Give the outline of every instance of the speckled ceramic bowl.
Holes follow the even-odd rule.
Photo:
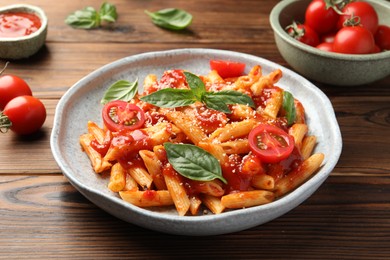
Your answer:
[[[227,51],[204,49],[180,49],[170,51],[146,53],[124,58],[107,65],[93,72],[82,79],[69,89],[62,97],[56,109],[53,129],[50,142],[54,157],[64,174],[73,185],[86,197],[98,206],[115,216],[131,223],[150,229],[173,234],[190,235],[215,235],[239,231],[262,224],[280,216],[297,206],[309,197],[326,179],[338,161],[341,152],[342,142],[340,131],[331,103],[324,93],[307,80],[294,72],[270,61],[257,57],[241,53]],[[211,214],[195,216],[178,216],[174,207],[156,208],[140,208],[124,201],[116,194],[107,189],[108,179],[98,174],[94,173],[87,155],[83,153],[79,143],[79,136],[87,131],[87,121],[92,120],[102,125],[100,101],[108,86],[121,79],[133,80],[137,78],[141,81],[150,73],[160,76],[168,69],[184,69],[200,75],[205,75],[210,71],[209,63],[210,59],[231,60],[247,64],[245,74],[255,65],[261,65],[264,75],[276,69],[281,69],[283,73],[282,79],[278,82],[278,86],[290,91],[296,98],[300,100],[306,109],[307,123],[311,133],[317,136],[316,152],[324,153],[325,159],[322,166],[314,176],[292,192],[271,203],[254,207],[224,212],[217,215]]]
[[[270,22],[274,33],[276,44],[282,56],[290,65],[295,70],[299,73],[308,78],[316,81],[333,85],[350,86],[367,84],[386,77],[390,75],[390,51],[373,54],[359,55],[342,54],[322,51],[302,43],[294,39],[285,32],[284,28],[293,22],[293,20],[303,22],[305,10],[311,0],[283,0],[276,5],[271,12],[270,17]],[[383,0],[366,0],[374,7],[378,14],[380,24],[390,25],[390,2]]]
[[[38,30],[31,34],[26,36],[21,37],[9,38],[0,38],[0,58],[5,59],[18,59],[27,58],[31,56],[37,52],[44,44],[46,39],[47,34],[48,20],[43,10],[39,7],[25,4],[17,4],[15,5],[6,6],[0,8],[0,13],[20,12],[31,13],[35,14],[40,18],[41,22],[41,26]]]

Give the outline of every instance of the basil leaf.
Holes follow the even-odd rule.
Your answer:
[[[78,10],[71,14],[65,19],[65,23],[75,28],[82,29],[91,29],[96,28],[101,26],[101,21],[114,22],[116,21],[117,17],[116,7],[114,5],[107,3],[103,3],[98,13],[93,7],[87,7],[81,10]]]
[[[137,93],[138,91],[138,79],[134,82],[130,82],[126,80],[120,80],[111,85],[107,90],[104,95],[101,101],[102,104],[105,104],[111,101],[116,100],[130,101]]]
[[[210,181],[215,179],[219,179],[226,184],[227,182],[222,175],[222,170],[218,160],[208,152],[194,145],[186,144],[182,144],[164,143],[164,147],[166,151],[168,160],[169,162],[177,172],[183,176],[193,180],[202,181]]]
[[[227,114],[230,114],[231,112],[226,102],[224,101],[222,96],[220,96],[214,95],[214,92],[208,92],[204,94],[202,98],[202,101],[208,108],[223,112]]]
[[[170,108],[185,106],[192,104],[196,102],[196,98],[190,89],[179,89],[165,88],[167,89],[162,89],[140,98],[143,101],[159,107]]]
[[[289,92],[288,91],[284,91],[283,94],[283,102],[282,106],[286,113],[286,116],[288,125],[289,125],[293,124],[296,118],[296,112],[293,95]]]
[[[149,15],[151,18],[153,23],[158,26],[166,29],[173,30],[180,30],[184,29],[190,25],[192,21],[192,15],[185,11],[180,9],[170,8],[166,9],[163,9],[156,12],[150,12],[146,10],[145,9],[145,13]]]
[[[240,104],[247,105],[251,107],[255,107],[253,100],[247,95],[241,92],[232,90],[224,90],[222,91],[214,92],[210,92],[212,95],[220,98],[223,99],[226,104]]]
[[[202,95],[206,92],[206,89],[204,84],[202,80],[197,76],[189,72],[184,72],[185,77],[188,84],[193,93],[197,98],[199,100],[201,100]]]
[[[102,5],[99,12],[100,18],[102,20],[109,22],[115,22],[118,16],[117,14],[116,7],[113,5],[105,2]]]
[[[94,8],[92,7],[87,7],[82,10],[75,11],[74,13],[70,15],[66,18],[65,23],[75,28],[84,29],[89,29],[98,27],[100,24],[100,18],[98,14]]]

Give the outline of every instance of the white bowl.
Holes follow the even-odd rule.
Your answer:
[[[311,0],[282,0],[272,10],[270,16],[270,23],[273,30],[276,44],[280,53],[292,68],[305,77],[316,81],[333,85],[346,86],[353,86],[371,83],[384,78],[390,76],[390,51],[372,54],[357,55],[336,53],[323,51],[300,42],[289,35],[284,28],[294,21],[304,22],[304,13]],[[366,0],[374,7],[378,14],[380,24],[385,24],[390,26],[390,2],[383,0]]]
[[[37,52],[44,44],[47,36],[48,20],[43,10],[36,6],[25,4],[17,4],[13,5],[7,6],[0,8],[0,13],[21,12],[28,13],[32,13],[36,15],[40,18],[41,22],[41,26],[38,30],[31,34],[26,36],[10,38],[0,38],[0,58],[5,59],[18,59],[27,58],[31,56]]]
[[[74,186],[86,197],[95,204],[113,215],[128,222],[150,229],[167,233],[186,235],[214,235],[240,231],[262,224],[280,216],[297,206],[305,200],[323,183],[337,163],[341,152],[342,141],[338,124],[330,101],[321,91],[310,82],[293,72],[277,64],[261,58],[236,52],[205,49],[182,49],[168,51],[147,53],[124,58],[107,65],[93,72],[82,79],[69,89],[63,96],[57,106],[51,138],[51,147],[54,157],[64,174]],[[79,136],[87,131],[86,125],[89,119],[102,124],[100,113],[101,109],[100,100],[108,86],[120,79],[134,80],[136,78],[142,79],[148,74],[162,75],[165,70],[178,68],[205,75],[209,70],[209,59],[217,59],[230,60],[247,63],[246,74],[253,65],[261,65],[265,74],[279,68],[283,71],[283,76],[278,85],[292,93],[306,107],[307,121],[311,133],[318,137],[317,152],[325,153],[325,159],[322,167],[312,178],[289,194],[271,203],[265,205],[225,212],[218,215],[184,216],[178,216],[175,209],[143,209],[130,204],[124,201],[107,188],[108,179],[94,173],[87,157],[82,151],[79,144]]]

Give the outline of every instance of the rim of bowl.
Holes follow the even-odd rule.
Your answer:
[[[288,6],[293,3],[297,2],[306,1],[304,0],[284,0],[276,4],[271,11],[270,16],[270,23],[273,31],[290,44],[302,50],[310,53],[316,55],[339,60],[343,60],[358,61],[362,60],[367,61],[375,60],[386,59],[390,58],[390,50],[378,53],[368,54],[346,54],[330,52],[323,51],[311,46],[304,44],[293,38],[282,28],[279,22],[279,16],[282,11]],[[375,0],[375,4],[381,5],[382,7],[390,10],[390,4],[382,0]],[[373,1],[365,0],[368,2],[372,2]]]
[[[36,14],[40,19],[41,20],[41,24],[40,28],[36,31],[28,35],[24,36],[16,37],[4,38],[0,38],[0,42],[12,42],[29,39],[34,38],[41,34],[42,32],[46,30],[48,22],[48,19],[44,11],[39,7],[27,4],[14,4],[16,5],[11,5],[3,7],[0,8],[0,14],[5,13],[9,13],[18,10],[24,9],[30,10],[27,12]]]

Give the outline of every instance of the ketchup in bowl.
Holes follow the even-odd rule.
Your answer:
[[[12,38],[26,36],[31,34],[38,30],[41,26],[41,22],[40,18],[36,15],[31,13],[15,12],[10,13],[0,13],[0,38]]]

